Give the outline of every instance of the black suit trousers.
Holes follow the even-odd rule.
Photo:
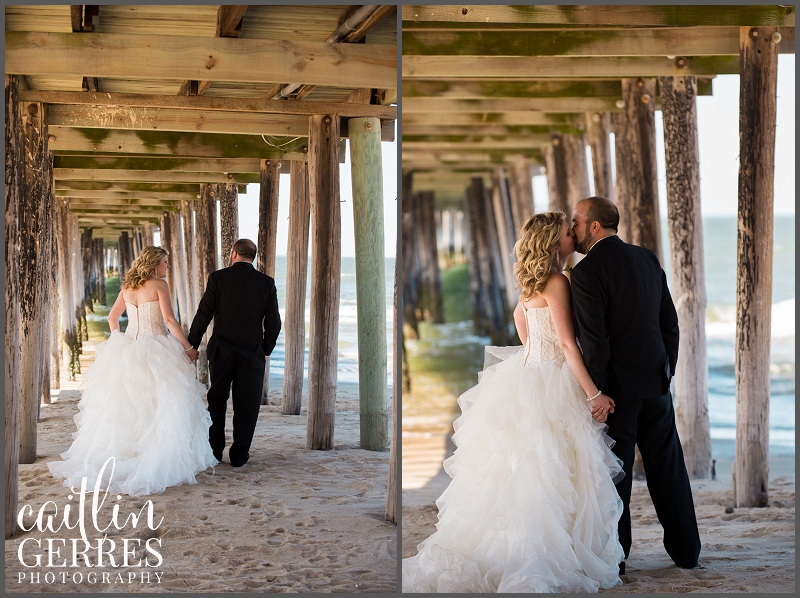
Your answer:
[[[668,554],[679,567],[696,567],[701,547],[689,479],[677,431],[671,393],[658,398],[617,402],[614,412],[607,417],[608,435],[617,442],[612,450],[623,462],[625,476],[616,487],[624,505],[624,510],[618,526],[620,541],[627,559],[632,544],[630,503],[635,445],[639,446],[645,471],[648,490],[655,508],[658,519],[664,530],[663,543]]]
[[[260,365],[254,361],[229,348],[218,346],[209,362],[211,386],[207,394],[208,407],[212,422],[209,432],[209,441],[215,457],[220,461],[225,447],[225,424],[228,398],[232,395],[233,417],[233,441],[229,453],[231,464],[237,466],[247,461],[258,417],[264,380],[264,364]]]

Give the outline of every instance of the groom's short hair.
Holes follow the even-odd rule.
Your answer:
[[[581,201],[588,202],[587,219],[587,226],[595,221],[599,222],[602,228],[617,231],[619,223],[619,212],[615,204],[610,199],[600,196],[594,196]]]
[[[239,256],[250,260],[254,260],[257,252],[257,247],[255,243],[248,239],[238,239],[233,245],[232,249],[236,251]]]

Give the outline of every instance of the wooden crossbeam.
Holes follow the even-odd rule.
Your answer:
[[[261,136],[206,133],[190,133],[155,131],[131,131],[53,126],[48,128],[51,136],[49,148],[59,154],[68,152],[77,153],[116,153],[123,154],[160,155],[180,157],[280,159],[305,161],[306,157],[300,141],[285,147],[294,151],[284,151],[267,143]]]
[[[394,120],[398,117],[396,106],[327,102],[291,102],[258,98],[196,97],[169,96],[150,94],[96,93],[27,90],[20,92],[20,101],[105,107],[149,108],[237,112],[309,116],[317,114],[334,114],[344,117],[374,117],[384,120]]]
[[[528,111],[511,111],[509,112],[475,113],[410,112],[403,115],[403,131],[407,131],[409,126],[463,126],[478,127],[503,125],[510,126],[561,125],[585,123],[585,112],[568,113],[551,113]]]
[[[159,193],[199,193],[199,184],[195,183],[162,183],[140,182],[118,182],[83,180],[57,180],[55,182],[55,190],[96,191],[113,191]],[[242,193],[246,191],[246,185],[238,185],[238,191]]]
[[[90,209],[100,208],[117,209],[130,209],[134,208],[151,209],[155,209],[180,208],[180,201],[137,199],[133,200],[105,199],[65,198],[64,201],[68,202],[71,210],[74,206],[77,209],[87,208]]]
[[[83,169],[145,171],[221,173],[260,173],[260,159],[236,158],[216,158],[207,159],[201,158],[145,157],[132,157],[116,155],[111,156],[85,155],[56,155],[54,161],[54,169]]]
[[[612,57],[623,56],[739,56],[739,27],[685,27],[685,28],[576,30],[572,29],[540,31],[535,33],[528,31],[405,31],[402,36],[403,62],[409,56],[526,56],[533,57],[578,56],[593,57],[608,56]],[[779,53],[794,53],[794,27],[782,27],[780,31],[782,38],[779,45]]]
[[[444,98],[411,98],[403,100],[403,113],[426,112],[439,112],[451,114],[464,113],[498,113],[505,112],[538,111],[555,113],[560,112],[572,113],[590,111],[608,111],[619,110],[616,106],[616,102],[619,98],[610,97],[604,98],[588,98],[573,98],[567,105],[562,98],[503,98],[497,99],[463,100]]]
[[[157,109],[122,107],[98,107],[86,105],[51,105],[48,111],[48,124],[52,126],[150,131],[221,133],[229,134],[308,137],[308,116],[298,115],[237,112],[185,110],[177,108]],[[394,120],[382,121],[381,132],[383,141],[394,141]],[[342,119],[341,138],[349,137],[348,119]]]
[[[161,215],[161,213],[151,215],[145,213],[140,216],[133,216],[127,217],[123,216],[117,217],[112,217],[89,215],[78,215],[78,221],[80,226],[87,227],[95,225],[110,226],[116,225],[119,226],[126,226],[124,225],[135,226],[147,222],[158,223]]]
[[[436,138],[446,136],[481,137],[486,136],[510,138],[525,137],[532,135],[538,135],[554,133],[573,133],[586,131],[586,123],[578,123],[554,125],[515,126],[507,125],[487,125],[480,127],[469,125],[455,126],[451,125],[438,126],[425,124],[421,125],[403,124],[403,141],[418,139],[428,136]]]
[[[76,190],[65,189],[61,190],[55,190],[56,197],[63,198],[74,198],[84,200],[151,200],[164,201],[169,200],[173,201],[190,200],[198,199],[197,197],[198,193],[164,193],[132,192],[97,190]]]
[[[403,139],[403,148],[412,151],[416,150],[435,151],[460,151],[464,152],[473,151],[512,150],[538,148],[549,146],[552,141],[552,135],[530,135],[512,139],[475,136],[473,140],[469,136],[460,135],[456,136],[413,136]]]
[[[280,81],[295,81],[309,84],[356,88],[361,87],[390,88],[396,85],[396,46],[273,40],[85,33],[79,36],[66,33],[20,32],[7,31],[6,36],[6,73],[12,74],[48,76],[87,76],[130,79],[245,81],[265,83]]]
[[[655,26],[675,27],[680,26],[763,26],[794,27],[796,7],[772,5],[637,5],[633,6],[613,5],[511,5],[442,5],[436,6],[404,5],[402,10],[403,30],[425,29],[496,28],[500,26],[515,24],[525,26],[547,25],[568,26],[580,25],[621,27],[628,26],[638,27]]]
[[[615,78],[673,76],[696,76],[700,77],[725,74],[738,74],[739,56],[709,56],[668,58],[664,56],[628,57],[556,57],[482,56],[403,56],[402,75],[404,79],[448,79],[489,77],[515,79],[526,73],[535,73],[537,77],[575,78],[584,77]]]
[[[621,80],[589,79],[565,80],[556,78],[519,81],[499,80],[470,81],[453,80],[449,81],[435,80],[411,80],[403,82],[403,99],[430,97],[457,99],[483,99],[520,97],[559,98],[567,100],[573,98],[606,97],[622,98]],[[712,95],[712,78],[698,79],[698,95],[708,96]]]
[[[477,151],[464,151],[460,148],[444,151],[435,151],[429,148],[417,149],[406,149],[405,143],[402,158],[403,168],[412,165],[423,165],[429,168],[437,166],[462,168],[480,166],[501,165],[516,158],[523,157],[538,161],[542,160],[542,147],[524,148],[512,148]]]
[[[216,172],[176,172],[165,170],[132,170],[110,169],[68,168],[54,168],[54,180],[59,181],[93,181],[126,182],[175,183],[236,183],[240,184],[259,183],[261,177],[255,173],[236,173],[230,172],[224,175],[222,171]]]

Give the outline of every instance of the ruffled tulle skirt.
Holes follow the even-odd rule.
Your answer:
[[[101,471],[109,458],[114,458],[110,492],[138,496],[161,493],[169,486],[195,482],[196,474],[217,464],[208,441],[208,431],[212,420],[201,399],[207,390],[196,379],[194,366],[190,363],[178,341],[171,336],[156,336],[134,340],[115,330],[107,341],[96,345],[96,361],[89,369],[81,387],[82,397],[74,419],[77,426],[72,445],[61,457],[65,460],[48,463],[53,476],[66,478],[63,485],[79,489],[83,477],[87,477],[87,490],[91,493]],[[111,463],[103,471],[101,489],[108,487]]]
[[[566,364],[544,363],[524,365],[521,349],[492,348],[502,361],[483,370],[478,384],[458,398],[463,414],[454,422],[456,451],[443,465],[452,481],[436,503],[439,510],[437,531],[418,546],[418,555],[402,561],[402,592],[594,592],[620,584],[617,565],[625,558],[616,529],[624,507],[613,484],[624,476],[621,461],[609,450],[613,443],[605,434],[606,426],[592,419],[584,394]]]

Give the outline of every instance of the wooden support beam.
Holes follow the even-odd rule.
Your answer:
[[[549,113],[534,111],[505,111],[501,112],[459,112],[453,113],[431,112],[404,112],[403,119],[403,133],[410,127],[435,126],[468,126],[477,129],[484,127],[501,126],[547,126],[572,125],[585,124],[585,113],[581,112]]]
[[[533,135],[548,135],[555,132],[568,133],[585,132],[586,124],[560,125],[553,125],[549,126],[541,125],[512,126],[506,125],[487,125],[479,127],[468,125],[461,125],[457,126],[449,125],[438,126],[434,125],[408,125],[403,123],[403,142],[417,140],[443,140],[454,139],[458,137],[469,139],[477,139],[490,137],[494,139],[524,140]]]
[[[186,335],[197,306],[191,303],[186,289],[186,261],[183,244],[183,237],[180,226],[181,216],[180,212],[167,212],[164,219],[168,224],[169,236],[168,240],[169,244],[167,248],[170,253],[169,260],[172,274],[170,283],[174,300],[177,305],[177,312],[180,324]]]
[[[517,56],[540,57],[609,57],[680,56],[685,57],[708,56],[739,56],[739,26],[719,27],[650,28],[636,29],[570,29],[538,31],[534,34],[524,30],[495,30],[443,32],[434,30],[404,31],[402,36],[403,62],[410,56]],[[794,26],[779,29],[783,38],[779,44],[779,53],[794,53]]]
[[[305,321],[306,283],[308,268],[308,251],[310,216],[310,200],[308,190],[308,172],[307,163],[292,160],[291,165],[288,245],[286,260],[286,293],[284,334],[285,338],[285,355],[284,378],[281,403],[281,413],[285,415],[299,415],[301,410],[305,353]]]
[[[567,167],[565,161],[565,153],[561,135],[554,135],[552,139],[551,145],[546,148],[544,153],[546,174],[548,186],[549,211],[562,211],[566,213],[570,212],[567,190]]]
[[[71,200],[76,199],[86,201],[96,201],[100,203],[134,205],[138,203],[142,205],[165,205],[178,206],[175,202],[186,199],[191,200],[196,199],[197,193],[140,192],[93,190],[56,190],[54,196]]]
[[[387,391],[387,366],[386,313],[383,177],[381,151],[380,121],[375,118],[351,119],[350,149],[356,259],[357,314],[358,324],[360,431],[360,447],[366,450],[383,451],[389,443]]]
[[[195,313],[199,305],[200,297],[197,269],[196,250],[194,232],[192,202],[186,201],[181,201],[181,226],[183,234],[185,285],[185,291],[189,305],[192,307],[191,311]],[[184,324],[187,329],[187,334],[190,323],[188,319],[194,316],[189,316]]]
[[[707,76],[727,74],[738,74],[738,59],[734,56],[697,56],[677,57],[671,60],[663,56],[625,57],[614,56],[592,57],[534,57],[502,56],[403,56],[402,67],[402,76],[409,79],[510,78],[519,77],[521,73],[535,73],[536,77],[573,78],[593,77],[606,78],[676,76],[680,75]]]
[[[210,133],[196,133],[153,131],[132,131],[52,126],[49,131],[54,138],[50,143],[52,149],[58,153],[96,153],[158,155],[177,157],[220,158],[245,158],[284,157],[302,159],[303,153],[299,144],[295,150],[287,152],[268,145],[260,135],[234,135]]]
[[[307,425],[306,448],[314,450],[331,450],[333,446],[334,422],[337,379],[339,310],[341,263],[341,226],[339,192],[339,117],[335,115],[310,116],[309,133],[309,191],[313,224],[312,235],[311,312],[309,351],[308,421]]]
[[[279,188],[281,163],[277,160],[261,160],[259,203],[259,220],[257,246],[258,246],[257,265],[259,270],[271,277],[275,278],[277,223],[279,200]],[[268,405],[270,362],[269,356],[265,361],[264,381],[261,400],[262,405]]]
[[[25,154],[24,127],[19,108],[19,77],[15,75],[5,75],[5,185],[4,190],[5,212],[5,329],[4,392],[5,402],[4,449],[4,489],[5,535],[6,540],[17,534],[19,450],[20,444],[19,426],[20,418],[21,355],[19,350],[21,334],[20,315],[20,303],[23,290],[20,285],[20,251],[21,221],[19,208],[24,201]]]
[[[239,237],[239,226],[238,193],[236,186],[231,184],[218,184],[219,192],[220,214],[221,252],[222,266],[227,268],[228,260],[232,246]]]
[[[403,333],[405,338],[415,339],[419,337],[417,314],[417,310],[419,298],[419,290],[421,286],[421,269],[419,256],[418,239],[419,230],[414,219],[416,197],[413,191],[413,181],[414,173],[402,173],[401,191],[402,195],[401,216],[403,281]]]
[[[712,452],[708,413],[708,370],[705,328],[706,300],[700,191],[699,155],[695,82],[693,77],[661,78],[666,166],[668,225],[670,253],[670,291],[677,310],[680,330],[678,358],[674,380],[674,402],[677,427],[687,471],[691,479],[707,479],[711,477]]]
[[[421,112],[468,113],[493,113],[531,111],[537,111],[553,113],[565,112],[570,113],[600,110],[616,111],[616,97],[597,97],[575,98],[568,103],[562,98],[550,98],[529,97],[525,98],[469,99],[464,100],[445,98],[411,98],[403,100],[403,115]]]
[[[68,234],[71,214],[67,203],[60,201],[57,213],[56,237],[57,249],[59,253],[59,268],[61,319],[61,328],[63,352],[63,369],[68,380],[73,381],[79,368],[79,347],[76,330],[75,305],[72,289],[71,249]]]
[[[31,464],[37,459],[37,424],[42,387],[44,350],[43,321],[45,299],[49,291],[45,274],[48,264],[44,249],[49,246],[51,231],[52,204],[49,205],[52,165],[49,160],[46,118],[46,105],[35,103],[21,105],[25,118],[24,143],[24,193],[20,196],[19,214],[20,221],[19,260],[20,308],[20,342],[19,463]]]
[[[514,280],[512,256],[516,237],[513,227],[510,201],[504,171],[501,167],[497,167],[492,170],[492,182],[491,199],[498,242],[499,255],[505,287],[505,298],[512,313],[520,297],[514,289]]]
[[[147,199],[143,200],[131,199],[65,198],[58,198],[71,206],[71,208],[80,209],[140,209],[147,210],[180,209],[180,200],[169,201],[154,199]]]
[[[196,200],[195,225],[195,240],[197,271],[199,288],[197,296],[202,296],[203,289],[205,289],[209,275],[217,270],[216,223],[216,197],[217,185],[201,185],[201,198]],[[207,348],[208,341],[214,331],[209,327],[205,334],[198,348],[199,353],[198,364],[199,379],[202,384],[209,384],[209,379]]]
[[[414,5],[404,5],[402,15],[404,31],[425,28],[456,29],[477,27],[489,29],[511,25],[531,26],[556,25],[569,27],[578,25],[624,27],[662,26],[666,27],[689,26],[752,26],[761,25],[794,27],[795,7],[770,5],[641,5],[621,6],[589,5],[529,5],[525,6],[461,5],[418,6]]]
[[[359,42],[371,31],[388,17],[394,13],[397,9],[396,5],[384,5],[379,7],[368,17],[363,21],[353,30],[345,35],[341,41],[347,43],[355,43]]]
[[[235,112],[309,116],[328,110],[344,118],[373,116],[385,120],[397,120],[397,106],[326,102],[290,102],[260,98],[200,97],[185,97],[150,94],[92,93],[29,90],[20,92],[20,101],[36,101],[51,104],[63,104],[104,107],[171,109]]]
[[[81,235],[81,256],[83,272],[83,288],[84,300],[90,312],[93,312],[93,288],[94,284],[92,268],[92,263],[93,259],[92,252],[93,247],[92,230],[91,226],[84,229]],[[79,222],[87,222],[95,220],[90,219],[83,220],[79,215]],[[141,248],[138,248],[137,255]]]
[[[739,507],[766,507],[769,503],[769,459],[770,353],[771,331],[775,143],[777,70],[777,44],[773,42],[776,30],[769,27],[742,27],[740,31],[740,59],[741,63],[739,128],[740,132],[737,255],[736,356],[735,368],[736,388],[736,451],[734,469],[734,500]]]
[[[117,182],[176,183],[192,183],[196,185],[202,182],[247,184],[258,183],[259,179],[257,174],[252,173],[194,172],[182,172],[151,170],[94,169],[88,168],[54,168],[54,177],[57,182],[64,181],[94,181]]]
[[[401,389],[402,368],[401,359],[398,359],[402,351],[400,345],[402,337],[398,333],[398,277],[402,238],[398,236],[396,248],[395,259],[393,314],[392,328],[393,334],[392,344],[393,350],[393,357],[392,410],[391,423],[393,428],[391,432],[390,457],[385,514],[384,520],[397,524],[398,456],[398,437],[401,432],[398,417],[398,411],[397,407],[400,399]]]
[[[515,233],[515,241],[524,223],[535,213],[532,180],[532,171],[530,161],[526,159],[523,158],[513,161],[510,171],[510,192],[512,203],[512,210],[513,226]]]
[[[78,36],[66,33],[20,32],[8,31],[6,35],[6,72],[31,76],[90,76],[108,78],[132,78],[174,80],[250,81],[256,83],[273,83],[277,81],[296,81],[310,84],[340,87],[365,87],[390,88],[396,85],[396,47],[392,45],[333,44],[321,42],[251,39],[205,38],[147,35],[105,34],[89,33]]]
[[[418,305],[418,320],[429,320],[435,323],[444,323],[444,314],[441,279],[436,240],[435,219],[435,196],[433,192],[425,191],[417,194],[414,201],[414,223],[418,227],[417,244],[421,269]]]
[[[229,159],[225,158],[207,159],[200,158],[144,157],[130,157],[122,155],[105,156],[99,155],[56,155],[54,163],[55,172],[72,169],[79,170],[103,170],[112,172],[116,170],[125,171],[149,171],[179,173],[190,173],[203,172],[205,177],[215,173],[230,174],[246,174],[251,173],[258,174],[260,170],[260,159]],[[205,182],[218,182],[216,181],[201,181]]]
[[[168,194],[172,193],[183,194],[194,194],[198,188],[197,184],[191,183],[166,183],[132,182],[88,181],[65,180],[59,180],[55,186],[56,191],[92,191],[158,194]],[[245,185],[237,185],[238,191],[243,192],[247,191]]]
[[[255,135],[308,137],[308,118],[301,114],[250,113],[237,111],[201,110],[188,110],[180,108],[149,108],[108,106],[101,109],[95,106],[68,104],[55,104],[48,112],[48,124],[53,126],[110,130],[152,131],[194,133],[219,133],[241,135]],[[384,119],[381,129],[382,141],[394,141],[393,119]],[[348,120],[344,119],[342,138],[349,138]]]
[[[620,214],[619,236],[625,241],[651,249],[661,261],[661,235],[658,198],[653,99],[655,88],[655,79],[623,79],[623,88],[625,111],[614,115],[616,182],[615,194]]]
[[[611,162],[610,137],[611,127],[610,114],[606,112],[586,113],[587,137],[591,150],[595,195],[608,198],[614,202],[614,192]]]

